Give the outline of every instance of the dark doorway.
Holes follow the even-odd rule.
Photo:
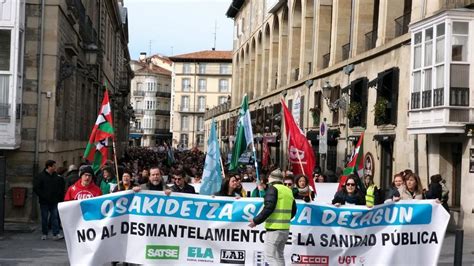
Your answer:
[[[393,149],[393,142],[391,141],[382,141],[381,143],[380,141],[381,151],[381,163],[380,167],[381,179],[380,183],[381,182],[380,186],[383,190],[387,190],[391,187],[392,179],[392,173],[393,167],[392,169],[393,155],[392,151]]]
[[[461,173],[462,151],[462,143],[453,143],[452,145],[451,143],[452,161],[453,170],[452,175],[453,179],[452,188],[452,192],[453,190],[451,201],[453,206],[458,207],[460,207],[461,197],[461,177],[462,179]]]

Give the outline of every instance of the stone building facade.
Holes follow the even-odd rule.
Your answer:
[[[132,146],[137,146],[152,147],[162,145],[165,143],[170,144],[172,136],[170,129],[171,97],[171,88],[172,62],[166,57],[159,55],[148,57],[143,52],[138,61],[132,61],[131,65],[134,72],[134,76],[131,86],[131,104],[134,110],[135,120],[131,121],[130,136],[130,142]]]
[[[205,117],[215,117],[218,121],[222,146],[231,148],[238,111],[243,94],[248,94],[256,145],[260,161],[264,146],[271,150],[269,163],[286,167],[286,151],[287,141],[282,130],[280,99],[284,99],[312,145],[320,167],[333,172],[343,168],[360,135],[364,131],[364,157],[368,159],[367,170],[374,175],[377,184],[384,189],[389,188],[394,174],[408,168],[418,172],[425,188],[431,175],[439,173],[447,180],[454,223],[474,231],[474,193],[473,173],[468,170],[474,166],[474,146],[471,127],[474,123],[473,79],[468,77],[474,75],[474,53],[468,52],[474,40],[473,1],[369,0],[320,0],[278,0],[252,1],[232,0],[226,15],[234,20],[233,85],[231,106],[221,106]],[[321,121],[326,123],[328,136],[326,153],[319,153],[319,137]]]
[[[29,0],[27,1],[3,1],[0,6],[14,3],[18,9],[24,24],[24,38],[19,46],[24,46],[23,71],[18,71],[18,75],[23,80],[20,100],[15,103],[18,107],[16,121],[20,121],[15,141],[18,145],[0,146],[0,152],[6,159],[6,220],[17,221],[28,221],[37,218],[36,204],[37,200],[32,190],[32,177],[44,168],[44,162],[49,159],[55,160],[58,166],[67,167],[71,164],[79,165],[90,133],[95,122],[106,86],[109,91],[112,105],[118,157],[128,142],[128,128],[131,111],[128,98],[132,73],[129,65],[127,12],[122,0],[88,1],[82,0]],[[23,198],[19,201],[12,202],[14,197]]]
[[[227,102],[230,96],[232,77],[232,59],[230,51],[202,51],[170,57],[173,62],[173,78],[171,123],[171,127],[173,135],[173,145],[179,148],[188,149],[196,147],[202,150],[205,144],[205,136],[204,115],[207,110],[223,103]]]

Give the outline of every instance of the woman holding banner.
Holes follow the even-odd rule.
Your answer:
[[[405,176],[406,183],[406,187],[401,187],[399,190],[401,200],[419,199],[423,199],[424,198],[423,193],[423,188],[421,182],[421,181],[418,175],[414,173],[410,173]]]
[[[238,183],[239,183],[235,176],[230,176],[232,177],[226,177],[223,182],[221,188],[221,190],[216,193],[215,196],[235,197],[239,197],[240,199],[240,195],[238,191]]]
[[[345,183],[341,190],[337,191],[335,195],[333,201],[332,199],[332,204],[338,207],[342,205],[348,204],[355,205],[365,205],[365,202],[364,195],[358,190],[357,185],[356,178],[357,178],[354,174],[350,174],[347,178]]]
[[[301,199],[305,201],[306,202],[310,202],[315,196],[314,192],[310,187],[308,182],[308,178],[304,175],[297,175],[295,179],[295,186],[293,189],[293,194],[295,199]]]

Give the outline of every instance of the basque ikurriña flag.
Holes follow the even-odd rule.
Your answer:
[[[210,133],[208,141],[206,158],[205,159],[205,163],[203,171],[202,182],[199,193],[205,195],[213,195],[221,189],[222,179],[222,174],[220,149],[217,137],[216,128],[216,124],[213,118],[212,120]]]
[[[363,143],[364,133],[363,131],[354,150],[350,161],[347,165],[343,172],[343,174],[340,179],[338,191],[345,184],[347,177],[351,174],[357,173],[359,179],[358,186],[359,184],[360,189],[364,189],[360,186],[364,184],[360,181],[363,177],[364,171],[364,158],[363,160],[364,155],[363,148]]]
[[[92,162],[92,166],[95,173],[98,171],[102,165],[104,165],[107,159],[108,150],[107,143],[108,138],[114,137],[114,133],[111,110],[108,93],[107,89],[106,89],[100,110],[99,114],[96,121],[91,134],[85,151],[83,157]]]
[[[285,127],[288,143],[288,154],[289,160],[292,166],[292,170],[295,175],[302,174],[306,175],[309,181],[309,185],[313,188],[314,192],[316,192],[314,181],[312,174],[316,161],[311,145],[301,130],[296,123],[293,117],[287,107],[283,99],[281,101],[284,115]]]

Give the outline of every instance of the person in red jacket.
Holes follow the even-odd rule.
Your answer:
[[[69,187],[65,195],[64,201],[79,200],[96,197],[102,195],[100,188],[92,181],[94,176],[93,170],[91,166],[87,165],[88,166],[82,166],[79,171],[80,179],[73,185]]]

